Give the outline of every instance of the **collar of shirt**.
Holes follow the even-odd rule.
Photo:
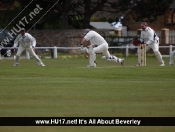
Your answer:
[[[26,33],[23,35],[20,36],[23,38],[27,37],[26,36]]]
[[[145,31],[148,31],[150,28],[151,27],[146,27]]]

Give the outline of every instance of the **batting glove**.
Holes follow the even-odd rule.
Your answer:
[[[79,48],[83,48],[83,44],[79,44],[78,46]]]

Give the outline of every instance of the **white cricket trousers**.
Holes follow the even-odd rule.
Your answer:
[[[108,44],[106,43],[104,43],[98,46],[93,48],[95,54],[96,53],[101,53],[107,58],[109,58],[111,56],[108,50]]]
[[[17,52],[16,56],[15,63],[19,63],[19,58],[21,54],[24,50],[28,51],[30,55],[34,57],[39,65],[42,64],[43,64],[41,60],[39,58],[35,53],[32,48],[32,46],[26,46],[20,45]]]
[[[96,61],[96,53],[101,53],[107,58],[111,57],[110,56],[110,54],[108,50],[108,44],[106,43],[104,43],[100,45],[96,47],[95,47],[92,45],[90,45],[87,52],[88,52],[90,56],[89,59],[89,64],[90,66],[94,66],[97,65],[93,62]]]
[[[87,51],[87,54],[88,52],[90,57],[89,58],[89,64],[90,66],[94,66],[97,65],[93,62],[96,60],[96,53],[101,53],[107,58],[111,57],[110,56],[110,54],[108,50],[108,44],[106,43],[104,43],[96,47],[93,47],[93,45],[90,45]]]
[[[154,44],[150,44],[146,46],[146,51],[150,50],[151,49],[152,49],[157,59],[160,64],[164,64],[164,61],[163,61],[161,53],[159,51],[159,43],[157,42],[152,43]],[[139,53],[139,51],[140,53],[139,48],[137,52],[138,54],[138,63],[140,59],[139,56],[140,58]]]
[[[89,45],[91,46],[89,47],[87,52],[88,52],[90,56],[89,61],[90,66],[94,66],[95,65],[94,62],[96,59],[96,53],[101,53],[106,57],[104,59],[108,60],[106,61],[118,62],[122,62],[122,59],[120,58],[115,57],[117,56],[111,56],[108,50],[108,44],[106,43],[102,43],[102,44],[98,46],[93,48],[93,45]]]

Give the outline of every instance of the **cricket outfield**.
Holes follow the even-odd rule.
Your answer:
[[[147,67],[135,67],[134,65],[137,61],[137,57],[125,57],[125,67],[121,67],[120,64],[109,62],[102,60],[98,56],[97,58],[98,68],[85,68],[89,61],[80,57],[68,56],[66,57],[61,57],[57,59],[44,59],[42,60],[46,67],[38,67],[35,60],[21,60],[20,66],[13,67],[14,60],[10,60],[4,59],[0,60],[0,116],[3,117],[170,117],[175,116],[175,66],[170,67],[168,64],[169,58],[164,58],[166,66],[162,67],[158,66],[157,58],[151,57],[147,57]],[[138,127],[132,126],[133,127],[116,126],[108,127],[102,126],[96,127],[76,126],[48,127],[44,126],[36,127],[37,126],[24,127],[20,126],[16,127],[8,126],[0,126],[0,132],[56,132],[78,132],[76,131],[85,132],[117,132],[115,131],[124,132],[171,132],[175,132],[175,127],[149,127],[143,126]]]

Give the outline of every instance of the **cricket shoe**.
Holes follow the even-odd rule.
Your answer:
[[[119,59],[118,58],[114,56],[111,56],[108,58],[107,59],[107,61],[118,62],[119,62]],[[102,59],[105,59],[107,57],[103,56],[105,57],[102,57]]]
[[[96,67],[96,63],[94,63],[94,66],[88,65],[87,68],[95,68]]]
[[[121,59],[121,63],[122,67],[126,64],[125,63],[124,59]]]
[[[165,66],[165,64],[163,63],[159,66]]]
[[[20,64],[18,63],[14,63],[13,67],[14,66],[18,66]]]
[[[116,60],[117,60],[117,57],[113,56],[110,56],[109,59]]]
[[[102,56],[101,59],[106,60],[106,56]]]
[[[46,66],[42,63],[40,63],[39,66]]]
[[[135,64],[135,66],[141,66],[140,63],[136,63],[138,64]]]

